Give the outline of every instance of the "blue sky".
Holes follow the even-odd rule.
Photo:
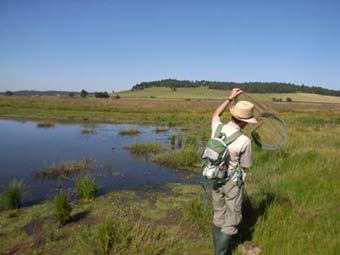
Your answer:
[[[340,0],[271,1],[251,0],[192,1],[128,0],[117,1],[33,0],[0,0],[0,91],[26,89],[51,90],[77,90],[85,89],[91,91],[108,90],[124,90],[139,82],[169,78],[194,80],[243,81],[278,81],[340,89]]]

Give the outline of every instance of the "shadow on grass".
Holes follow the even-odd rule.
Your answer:
[[[259,218],[266,218],[267,214],[267,210],[274,201],[276,197],[274,193],[268,193],[264,194],[262,199],[257,203],[252,202],[250,197],[244,192],[243,200],[242,211],[243,216],[242,221],[239,227],[239,233],[233,244],[233,249],[235,249],[238,245],[243,243],[247,241],[252,241],[252,235],[255,229],[256,224]]]
[[[85,210],[85,211],[80,212],[72,216],[69,222],[67,223],[72,223],[77,222],[81,220],[87,216],[90,212],[89,210]]]

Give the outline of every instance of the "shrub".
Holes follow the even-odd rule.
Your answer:
[[[95,97],[98,98],[108,98],[111,96],[107,93],[109,92],[104,91],[106,92],[95,92]]]
[[[292,102],[292,99],[289,97],[287,97],[286,100],[288,102]]]
[[[6,90],[5,95],[10,96],[14,95],[15,94],[11,91],[7,91]]]
[[[61,190],[59,190],[56,195],[53,201],[53,205],[54,215],[56,219],[60,224],[64,224],[68,222],[71,218],[72,207],[67,194],[65,191]]]
[[[69,93],[68,94],[69,97],[74,97],[75,95],[75,93],[71,92]]]
[[[91,178],[87,176],[83,176],[83,177],[77,179],[76,182],[76,193],[78,198],[85,199],[91,199],[95,198],[98,189],[94,178]]]
[[[84,98],[88,96],[88,92],[87,91],[83,89],[80,93],[81,97]]]
[[[2,196],[2,200],[3,206],[5,209],[16,209],[20,208],[21,204],[22,196],[22,191],[23,185],[22,181],[14,180],[13,180],[6,186]]]

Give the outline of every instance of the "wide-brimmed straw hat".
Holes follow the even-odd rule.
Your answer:
[[[257,121],[254,116],[253,114],[253,110],[254,106],[253,104],[247,101],[240,101],[236,103],[236,105],[231,107],[230,110],[231,115],[235,118],[244,122],[251,123],[257,123]]]

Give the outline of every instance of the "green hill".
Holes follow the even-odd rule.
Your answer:
[[[201,87],[179,88],[174,89],[167,87],[151,87],[139,90],[133,90],[118,92],[117,94],[124,98],[141,98],[176,99],[208,99],[212,100],[217,99],[224,99],[229,95],[230,91],[224,90],[209,89],[208,87],[204,86],[199,86]],[[287,101],[287,98],[289,98],[294,102],[302,102],[325,103],[340,103],[340,97],[333,96],[329,96],[307,93],[249,93],[255,98],[266,101],[273,101],[273,97],[277,100]]]

